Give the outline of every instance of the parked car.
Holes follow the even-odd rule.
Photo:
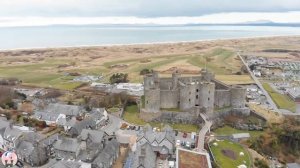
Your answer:
[[[186,148],[190,148],[191,146],[191,144],[188,140],[185,145]]]
[[[191,148],[194,149],[195,147],[195,143],[191,143]]]
[[[16,164],[17,167],[19,168],[23,168],[24,166],[24,165],[19,159]]]
[[[183,138],[187,138],[187,133],[185,131],[183,134]]]
[[[140,130],[140,126],[136,126],[135,130],[138,131]]]
[[[181,145],[181,141],[179,140],[176,141],[176,146],[180,146]]]

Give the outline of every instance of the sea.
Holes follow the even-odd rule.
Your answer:
[[[105,26],[101,25],[85,26],[72,26],[68,25],[66,26],[61,25],[57,26],[20,27],[0,27],[0,50],[22,49],[35,48],[48,48],[86,46],[122,45],[148,43],[156,43],[179,42],[227,39],[273,36],[287,36],[300,35],[300,27],[272,26],[215,26],[211,25],[199,26]]]

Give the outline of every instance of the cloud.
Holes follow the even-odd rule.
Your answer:
[[[119,16],[153,17],[189,16],[197,16],[215,13],[242,12],[277,12],[300,11],[300,0],[223,0],[0,0],[0,16],[4,17],[5,16],[31,16],[64,17],[82,17]]]
[[[221,13],[190,17],[155,17],[151,18],[131,17],[0,17],[0,27],[5,27],[28,26],[36,26],[59,25],[80,25],[103,24],[146,24],[169,25],[200,24],[229,24],[251,22],[262,21],[266,21],[280,23],[300,23],[300,12],[274,12],[270,13],[254,12],[235,12],[233,13]]]

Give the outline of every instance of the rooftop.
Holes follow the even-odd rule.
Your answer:
[[[208,153],[191,151],[183,149],[178,148],[177,151],[176,155],[177,159],[177,167],[180,168],[192,168],[190,167],[197,168],[210,168],[212,167],[210,162],[210,158]]]

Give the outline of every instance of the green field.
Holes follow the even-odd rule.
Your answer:
[[[283,95],[273,90],[271,86],[267,83],[263,83],[263,86],[264,88],[269,94],[278,107],[278,108],[282,109],[286,109],[292,112],[296,112],[296,103],[290,99],[287,95]]]
[[[177,67],[189,71],[196,72],[205,67],[209,70],[215,73],[217,78],[229,84],[240,83],[242,77],[244,82],[248,83],[252,81],[247,75],[231,75],[240,70],[241,62],[236,57],[233,51],[221,47],[212,49],[206,52],[190,54],[175,54],[169,55],[136,57],[113,59],[109,59],[102,61],[98,61],[90,60],[86,61],[83,52],[82,60],[78,60],[70,58],[46,58],[38,61],[29,59],[26,61],[22,60],[27,56],[21,57],[6,57],[0,58],[0,61],[5,61],[9,64],[0,64],[0,77],[8,78],[13,77],[17,78],[23,81],[24,84],[28,85],[44,87],[51,87],[60,89],[71,90],[79,86],[81,83],[72,82],[72,77],[65,76],[65,73],[70,72],[76,72],[81,74],[102,75],[104,77],[102,82],[108,82],[111,75],[118,72],[128,73],[130,82],[141,82],[144,77],[140,75],[140,71],[146,68],[161,71],[166,71],[172,68]],[[126,64],[126,68],[111,68],[112,65],[117,65],[119,64]],[[58,67],[62,65],[72,65],[65,67]],[[161,74],[162,76],[171,74]],[[143,60],[149,60],[144,63]],[[9,61],[14,60],[14,63]],[[192,75],[190,74],[182,74],[185,75]]]
[[[258,137],[264,133],[263,131],[253,131],[239,130],[226,125],[227,126],[225,126],[221,128],[219,128],[213,131],[215,133],[218,135],[223,135],[227,136],[238,133],[249,133],[251,137],[252,140],[252,138],[256,138]]]
[[[79,86],[81,83],[70,81],[74,78],[66,76],[54,70],[58,67],[57,66],[61,64],[60,62],[68,63],[68,61],[64,60],[56,60],[56,61],[49,59],[50,60],[46,60],[42,63],[30,64],[23,65],[5,66],[0,66],[0,77],[5,77],[9,78],[12,77],[20,79],[24,84],[42,87],[49,87],[67,90],[70,90],[75,88]]]
[[[139,119],[138,113],[138,109],[136,105],[126,106],[125,112],[123,116],[123,119],[128,122],[132,124],[139,125],[144,125],[148,123],[146,122],[140,118]],[[178,124],[166,123],[162,123],[150,122],[149,124],[154,127],[162,128],[165,124],[171,125],[170,126],[174,129],[181,131],[188,132],[197,132],[199,131],[199,127],[197,125],[187,124]]]
[[[248,152],[239,144],[232,142],[228,140],[223,140],[221,141],[213,141],[210,143],[210,147],[213,154],[216,160],[216,163],[222,168],[237,168],[238,166],[243,164],[247,166],[248,167],[250,167],[251,163],[250,162],[250,157]],[[229,151],[231,151],[234,156],[235,157],[231,157],[223,153],[224,150]],[[245,154],[243,156],[239,153],[242,152]],[[214,143],[218,144],[215,147]]]

